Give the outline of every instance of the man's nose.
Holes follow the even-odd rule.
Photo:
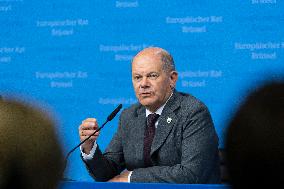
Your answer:
[[[142,88],[149,87],[149,82],[147,77],[143,77],[141,81],[140,86]]]

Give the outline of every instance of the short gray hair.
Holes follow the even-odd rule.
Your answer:
[[[173,58],[166,50],[162,49],[156,53],[161,56],[161,60],[164,64],[163,65],[163,70],[166,71],[170,72],[171,71],[175,71],[175,64]]]

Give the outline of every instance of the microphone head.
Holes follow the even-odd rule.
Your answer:
[[[121,109],[122,108],[122,104],[119,104],[117,108],[107,117],[107,121],[111,121]]]

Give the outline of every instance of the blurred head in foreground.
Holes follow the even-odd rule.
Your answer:
[[[5,100],[0,100],[0,189],[13,188],[28,189],[39,188],[50,189],[56,187],[62,175],[63,169],[63,157],[62,150],[56,135],[53,121],[42,111],[37,108],[31,106],[20,102]]]
[[[284,83],[270,83],[262,87],[251,93],[241,106],[231,121],[227,133],[226,144],[228,169],[231,183],[234,188],[244,188],[245,186],[272,185],[282,182],[284,166]]]

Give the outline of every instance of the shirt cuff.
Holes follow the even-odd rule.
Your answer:
[[[97,147],[97,145],[96,141],[95,141],[91,150],[89,154],[84,153],[81,146],[80,147],[81,154],[84,160],[91,160],[93,157]]]
[[[128,183],[130,183],[130,178],[132,174],[133,171],[130,171],[128,177]]]

